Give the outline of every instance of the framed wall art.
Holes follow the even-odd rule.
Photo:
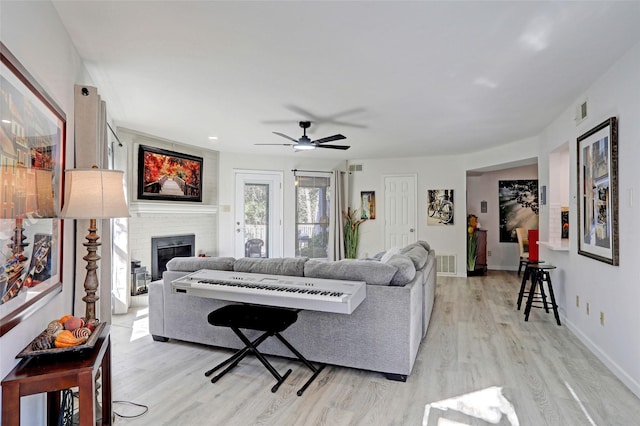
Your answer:
[[[155,200],[202,202],[202,174],[203,158],[195,156],[144,145],[140,145],[138,155],[138,199]]]
[[[62,290],[61,270],[62,260],[62,223],[57,217],[62,197],[63,171],[66,130],[66,117],[64,113],[4,45],[0,43],[1,62],[0,67],[0,155],[0,337],[48,302]]]
[[[427,190],[427,210],[428,214],[427,223],[429,225],[437,225],[442,226],[454,224],[454,190],[436,189],[438,190]]]
[[[578,210],[578,253],[585,256],[613,265],[619,265],[618,238],[618,155],[617,122],[616,117],[612,117],[577,138],[577,144]]]
[[[375,191],[361,191],[361,219],[370,219],[372,220],[376,218]]]
[[[528,179],[524,180],[501,180],[498,182],[499,188],[499,241],[517,243],[516,228],[521,227],[528,229],[526,230],[538,229],[539,223],[538,184],[538,179]]]

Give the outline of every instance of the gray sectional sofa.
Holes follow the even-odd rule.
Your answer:
[[[435,253],[426,242],[420,241],[401,248],[396,248],[377,255],[375,259],[330,261],[302,258],[248,258],[236,259],[228,257],[190,258],[174,258],[168,264],[162,280],[152,282],[149,289],[149,329],[155,341],[174,339],[221,347],[237,349],[243,346],[235,334],[227,328],[215,327],[207,323],[207,314],[232,302],[172,293],[171,282],[189,273],[202,269],[209,269],[282,275],[337,279],[366,282],[366,298],[351,315],[304,310],[299,313],[297,322],[283,332],[284,337],[309,360],[318,362],[384,373],[390,379],[405,381],[412,370],[420,344],[426,334],[435,298],[436,274]],[[269,339],[260,346],[262,353],[289,357],[294,357],[277,339]]]

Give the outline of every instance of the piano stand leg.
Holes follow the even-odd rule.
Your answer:
[[[326,364],[321,364],[317,367],[312,364],[283,337],[279,333],[275,333],[275,336],[301,361],[314,373],[309,380],[297,391],[297,395],[301,396],[308,387],[315,379],[319,374],[326,366]]]

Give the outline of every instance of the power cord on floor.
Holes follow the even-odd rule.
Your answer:
[[[115,407],[112,408],[113,415],[124,419],[128,419],[140,417],[148,412],[149,407],[145,405],[128,401],[119,400],[115,400],[111,402],[113,405],[118,404],[124,404],[142,408],[142,412],[132,415],[127,415],[121,414],[116,411]],[[59,425],[72,425],[75,423],[69,422],[70,418],[66,421],[68,422],[59,423]],[[76,399],[80,398],[78,392],[69,393]],[[70,409],[73,410],[73,402],[66,404],[71,406]]]
[[[145,414],[149,410],[148,406],[141,404],[136,403],[129,401],[112,401],[112,404],[127,404],[133,406],[142,408],[143,410],[141,413],[133,415],[124,415],[117,412],[114,406],[113,412],[117,417],[124,418],[136,418],[141,416]]]

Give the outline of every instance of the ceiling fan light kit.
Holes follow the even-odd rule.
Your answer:
[[[306,129],[310,127],[311,123],[310,121],[300,121],[299,125],[303,130],[303,136],[298,139],[295,139],[289,136],[279,132],[272,132],[275,134],[296,143],[276,144],[254,144],[257,145],[268,145],[291,146],[296,150],[313,150],[317,148],[323,148],[345,150],[349,149],[351,146],[341,145],[324,145],[325,143],[339,140],[346,139],[345,135],[339,134],[322,138],[312,141],[306,134]]]
[[[299,150],[313,150],[317,147],[315,145],[311,144],[296,144],[298,145],[294,145],[294,149]]]

